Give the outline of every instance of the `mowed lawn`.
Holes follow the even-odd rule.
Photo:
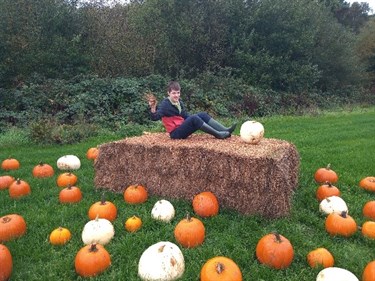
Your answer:
[[[359,230],[350,238],[332,237],[325,231],[325,215],[319,212],[319,203],[315,197],[315,192],[318,186],[313,177],[315,170],[330,164],[339,176],[339,180],[335,185],[341,190],[341,196],[347,203],[350,214],[360,227],[367,219],[362,214],[363,205],[370,200],[375,200],[374,194],[360,189],[358,184],[361,179],[368,176],[375,176],[375,107],[346,111],[322,113],[303,116],[279,116],[257,119],[265,126],[265,137],[283,139],[295,144],[300,155],[301,162],[298,188],[293,196],[291,214],[284,218],[270,220],[257,216],[244,216],[231,210],[221,209],[218,216],[210,218],[200,218],[205,225],[206,235],[203,245],[192,249],[181,248],[185,258],[185,272],[181,280],[198,281],[200,269],[209,258],[221,255],[233,259],[241,269],[244,280],[314,280],[321,269],[311,269],[305,260],[308,252],[319,247],[326,247],[335,257],[335,266],[351,270],[360,280],[365,265],[375,259],[375,241],[363,237]],[[171,223],[163,223],[151,219],[150,213],[153,205],[159,198],[151,196],[145,204],[131,205],[125,203],[122,194],[117,194],[104,190],[96,190],[93,183],[94,173],[93,161],[86,159],[86,152],[89,148],[111,140],[121,139],[121,135],[105,135],[74,145],[57,145],[45,146],[21,143],[15,139],[13,143],[0,141],[0,161],[12,156],[20,161],[21,169],[13,171],[0,171],[0,175],[10,175],[27,181],[31,187],[31,195],[15,200],[10,198],[7,190],[0,190],[0,216],[15,213],[22,215],[27,222],[27,232],[23,237],[4,243],[12,253],[14,266],[11,280],[83,280],[75,273],[74,262],[75,255],[83,245],[81,234],[83,227],[89,220],[87,214],[89,207],[100,199],[103,193],[108,201],[113,202],[117,206],[118,215],[114,223],[115,235],[112,241],[105,247],[111,256],[112,264],[110,268],[91,280],[138,280],[138,261],[143,251],[150,245],[160,241],[170,241],[177,244],[173,234],[174,228],[189,210],[194,217],[191,203],[183,200],[171,200],[176,210],[176,216]],[[255,255],[255,247],[261,237],[273,231],[278,232],[289,239],[294,249],[294,258],[291,266],[283,270],[272,269],[259,263]],[[74,172],[78,178],[77,186],[81,188],[84,197],[81,202],[68,205],[59,203],[58,196],[60,189],[56,184],[56,177],[61,173],[56,166],[56,161],[61,155],[76,154],[81,160],[81,168]],[[48,239],[51,231],[60,226],[68,228],[72,234],[72,238],[65,246],[52,246]],[[54,167],[55,174],[52,178],[40,179],[32,178],[32,168],[40,162],[48,163]],[[143,227],[137,233],[128,233],[124,227],[125,220],[134,214],[142,218]],[[128,159],[130,164],[138,159]],[[130,183],[123,183],[125,189]],[[239,125],[235,134],[239,134]]]

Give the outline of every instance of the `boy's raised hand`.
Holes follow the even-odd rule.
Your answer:
[[[156,96],[151,93],[147,93],[146,95],[145,93],[145,98],[147,101],[149,105],[152,110],[155,110],[157,105],[157,101]]]

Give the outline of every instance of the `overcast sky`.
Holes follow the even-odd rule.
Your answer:
[[[369,13],[371,14],[375,13],[375,0],[368,0],[364,1],[360,0],[355,1],[345,0],[345,1],[350,3],[357,2],[362,3],[360,2],[365,2],[369,3],[369,5],[372,10],[373,11]],[[119,1],[126,2],[127,2],[127,0],[121,0]],[[109,2],[111,2],[111,0],[106,0]]]
[[[365,2],[369,3],[369,5],[372,10],[373,11],[369,13],[371,14],[375,13],[375,0],[371,0],[363,1],[359,0],[355,1],[350,1],[346,0],[346,2],[353,3],[353,2],[357,2],[362,3],[360,2]]]

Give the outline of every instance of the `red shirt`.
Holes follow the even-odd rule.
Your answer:
[[[180,101],[181,108],[181,112],[179,112],[178,108],[171,103],[168,98],[165,98],[160,104],[157,108],[156,112],[155,113],[151,113],[151,120],[156,121],[161,119],[164,126],[167,132],[169,133],[176,129],[176,128],[180,126],[189,115],[186,110],[184,105],[182,101]]]
[[[178,127],[184,122],[184,118],[181,116],[175,116],[167,117],[165,116],[161,118],[163,124],[166,129],[166,130],[169,134],[171,132]]]

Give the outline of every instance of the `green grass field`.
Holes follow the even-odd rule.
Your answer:
[[[292,208],[289,216],[281,219],[269,220],[256,216],[244,216],[230,210],[221,209],[219,215],[211,218],[201,219],[206,227],[206,237],[203,245],[192,249],[181,248],[185,258],[186,268],[181,280],[198,281],[201,267],[209,258],[220,255],[226,256],[234,260],[239,266],[243,274],[243,280],[310,280],[314,280],[320,269],[311,269],[306,262],[306,254],[317,247],[326,247],[335,256],[335,266],[350,270],[360,279],[365,265],[375,259],[375,242],[363,237],[359,231],[350,238],[330,237],[324,228],[325,216],[318,211],[319,204],[315,197],[315,192],[318,186],[314,181],[313,174],[319,167],[324,167],[329,163],[339,176],[338,187],[349,208],[350,214],[360,226],[366,220],[362,214],[362,207],[368,200],[375,200],[374,194],[362,190],[357,186],[360,179],[367,176],[375,176],[374,154],[375,150],[375,107],[350,111],[322,113],[315,116],[285,117],[281,116],[258,119],[265,126],[265,137],[282,139],[294,143],[299,151],[301,160],[299,186],[292,198]],[[94,173],[93,163],[84,157],[88,148],[104,142],[121,138],[119,135],[101,136],[79,144],[62,146],[58,145],[48,146],[31,145],[17,139],[17,134],[0,136],[0,162],[10,156],[20,160],[21,168],[15,171],[0,171],[0,175],[8,174],[26,181],[30,184],[32,191],[31,195],[15,200],[10,199],[7,190],[0,190],[0,216],[13,213],[21,214],[25,218],[28,227],[26,235],[16,240],[5,242],[12,254],[14,267],[11,280],[83,280],[75,273],[74,264],[75,255],[82,246],[81,234],[83,227],[88,220],[87,212],[92,203],[100,200],[103,190],[95,190],[93,183]],[[113,222],[116,233],[114,239],[105,247],[111,255],[112,263],[110,268],[92,280],[140,280],[137,276],[137,264],[142,252],[149,246],[159,241],[170,241],[176,243],[173,234],[174,227],[184,216],[187,210],[192,212],[191,202],[179,200],[170,200],[175,206],[176,216],[172,222],[167,224],[152,220],[150,214],[153,205],[159,198],[151,196],[146,203],[139,205],[129,205],[124,202],[123,195],[105,191],[106,198],[118,207],[118,218]],[[290,267],[284,270],[274,270],[260,264],[255,257],[255,248],[258,241],[262,236],[276,230],[290,240],[294,248],[294,260]],[[79,179],[77,184],[83,192],[83,200],[77,204],[65,205],[59,203],[58,196],[60,189],[56,185],[56,178],[59,173],[56,166],[56,160],[64,154],[74,154],[81,158],[82,166],[75,173]],[[52,246],[48,240],[50,232],[60,226],[69,228],[73,237],[65,246]],[[55,176],[47,179],[37,179],[32,177],[32,170],[40,161],[51,164],[55,169]],[[143,219],[143,227],[137,233],[128,233],[124,228],[125,219],[135,214]]]

